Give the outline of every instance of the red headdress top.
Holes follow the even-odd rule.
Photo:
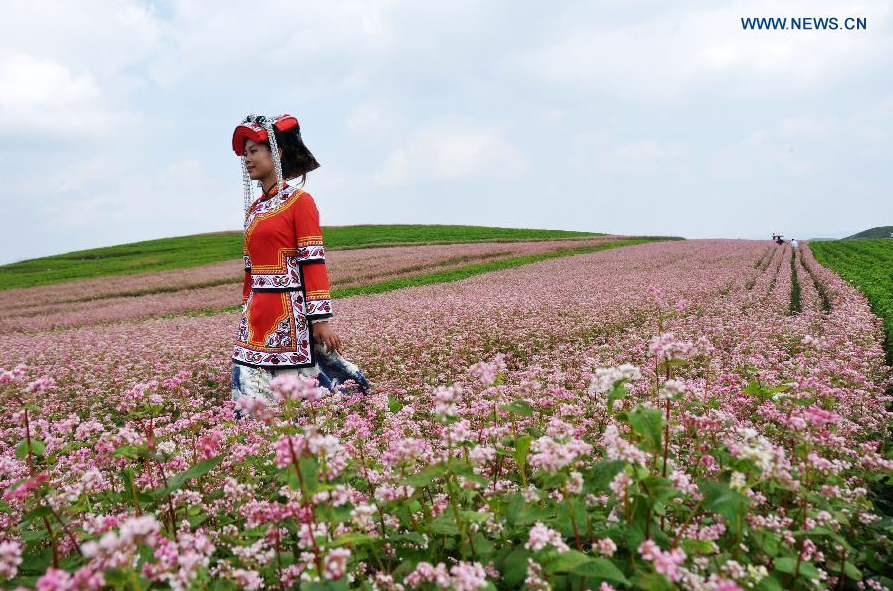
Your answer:
[[[244,152],[244,147],[246,139],[251,139],[256,142],[260,143],[268,140],[268,133],[263,125],[255,121],[244,121],[235,128],[232,140],[232,146],[236,155],[242,156]],[[295,117],[288,114],[282,114],[270,119],[271,123],[280,131],[286,131],[298,125],[298,121]]]

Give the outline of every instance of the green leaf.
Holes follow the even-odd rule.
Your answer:
[[[666,503],[673,498],[682,495],[680,491],[674,487],[670,479],[654,476],[649,476],[641,481],[653,501],[662,503]]]
[[[476,554],[479,558],[484,559],[493,555],[496,550],[494,543],[480,532],[477,532],[472,539]]]
[[[623,470],[625,463],[621,460],[602,460],[593,466],[588,472],[588,476],[585,480],[585,486],[592,492],[599,492],[606,491],[610,483],[621,470]]]
[[[706,510],[714,512],[724,517],[731,533],[736,534],[740,532],[747,506],[750,500],[747,496],[732,490],[724,484],[701,477],[698,481],[699,488],[704,497],[703,505]]]
[[[778,555],[781,541],[779,536],[769,531],[764,531],[760,534],[763,538],[760,544],[766,554],[771,557],[774,557]]]
[[[475,511],[465,510],[460,510],[459,513],[462,518],[467,521],[472,522],[481,523],[487,520],[489,516],[487,513],[483,513]]]
[[[303,583],[300,588],[309,591],[346,591],[348,588],[348,576],[343,576],[342,578],[336,581],[313,582]]]
[[[486,487],[489,482],[488,480],[479,474],[475,473],[472,467],[464,464],[458,464],[451,467],[454,473],[466,479]]]
[[[501,567],[501,572],[504,578],[505,588],[514,588],[521,584],[526,577],[526,573],[528,565],[528,559],[532,556],[530,552],[523,548],[523,546],[518,546],[508,554]]]
[[[634,582],[634,588],[641,589],[648,591],[672,591],[676,588],[669,580],[666,576],[656,572],[648,572],[637,577]]]
[[[169,493],[179,489],[188,481],[202,476],[206,474],[223,461],[224,455],[219,455],[200,462],[187,470],[176,475],[169,481],[168,486],[161,489],[165,493]]]
[[[788,574],[793,574],[796,566],[796,559],[791,557],[783,557],[777,558],[774,562],[774,567],[777,571]]]
[[[335,547],[347,545],[363,545],[373,543],[377,538],[371,535],[354,532],[349,532],[336,537],[332,544]]]
[[[513,456],[518,466],[522,468],[526,465],[526,459],[528,455],[530,446],[533,438],[529,436],[520,436],[515,441],[515,448]]]
[[[45,445],[41,440],[31,438],[31,451],[34,456],[43,456],[45,449]],[[16,447],[16,457],[20,460],[24,460],[27,456],[27,446],[28,442],[27,439],[23,439]]]
[[[132,494],[132,490],[133,478],[134,474],[133,472],[133,468],[129,466],[121,470],[120,474],[124,484],[123,491],[124,489],[124,495],[129,498]]]
[[[848,561],[844,563],[844,572],[846,576],[854,580],[858,581],[862,581],[862,572],[852,563]]]
[[[800,576],[804,576],[810,579],[819,579],[821,575],[816,567],[812,563],[801,560],[799,572]]]
[[[652,452],[656,452],[661,450],[661,442],[662,438],[661,434],[662,420],[661,411],[658,409],[649,409],[639,406],[633,411],[626,413],[626,419],[633,431],[643,440],[645,449]]]
[[[137,450],[138,448],[134,446],[120,446],[112,453],[112,457],[126,457],[132,459],[136,459],[138,456]]]
[[[613,405],[616,400],[624,398],[627,395],[628,391],[625,385],[625,378],[624,380],[617,382],[608,393],[607,406],[608,415],[613,414]]]
[[[388,407],[390,412],[395,413],[402,409],[404,405],[400,403],[396,397],[389,393],[388,398]]]
[[[626,585],[631,584],[625,576],[610,560],[600,557],[589,557],[587,561],[571,569],[571,572],[585,576],[612,581]]]
[[[760,392],[763,388],[760,383],[756,380],[751,380],[743,390],[743,393],[748,394],[756,394]]]
[[[22,557],[22,561],[19,567],[20,574],[44,574],[51,564],[52,558],[52,549],[48,547],[38,553],[30,553],[26,554]]]
[[[773,574],[764,578],[757,584],[755,588],[759,591],[784,591],[783,587],[779,581]]]
[[[446,472],[445,464],[439,463],[428,466],[419,472],[405,479],[404,483],[414,487],[419,488],[427,485],[437,478],[443,476]]]
[[[448,512],[444,512],[429,523],[429,528],[432,532],[447,535],[459,535],[460,531],[458,526]]]
[[[396,534],[389,536],[391,540],[400,541],[405,541],[409,543],[421,546],[425,544],[425,538],[419,533],[414,531],[410,531],[402,534]]]
[[[199,525],[209,519],[210,519],[210,515],[206,514],[200,514],[196,515],[187,517],[188,522],[194,527]]]
[[[521,399],[516,399],[511,403],[500,407],[501,410],[511,413],[526,416],[533,416],[533,411],[528,402]]]
[[[25,521],[29,522],[29,523],[38,518],[42,517],[46,517],[52,515],[52,511],[48,506],[44,505],[40,505],[25,515]]]
[[[401,580],[407,575],[415,569],[417,565],[418,560],[404,560],[389,574],[397,580]]]
[[[115,567],[104,570],[103,574],[106,584],[112,586],[112,588],[124,588],[127,586],[128,578],[125,569],[118,567]]]
[[[695,540],[686,538],[682,540],[681,544],[687,555],[704,554],[711,554],[713,551],[713,543],[709,540]]]
[[[31,530],[25,531],[20,534],[21,537],[24,541],[29,542],[43,539],[50,536],[48,532],[45,528],[43,529]]]
[[[304,457],[299,459],[298,465],[303,483],[307,494],[312,494],[316,492],[318,488],[318,479],[319,465],[316,457]]]
[[[575,568],[589,561],[590,557],[574,549],[570,549],[557,554],[556,558],[546,566],[547,570],[550,574],[562,572],[570,572]]]
[[[523,525],[533,523],[540,520],[545,521],[552,517],[552,512],[547,508],[542,508],[536,505],[523,505],[518,512],[509,514],[509,519],[513,520],[516,525]]]

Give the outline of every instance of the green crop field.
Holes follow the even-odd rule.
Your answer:
[[[809,243],[818,262],[832,269],[864,292],[870,301],[874,312],[883,319],[887,333],[887,348],[888,358],[893,360],[893,239],[862,239]]]
[[[22,261],[0,266],[0,289],[40,285],[110,275],[120,275],[192,267],[241,258],[243,236],[241,231],[234,231],[165,238],[79,251]],[[323,227],[324,241],[328,250],[365,247],[488,241],[509,241],[571,239],[604,236],[604,233],[555,230],[448,225],[389,224],[385,225],[359,225]]]

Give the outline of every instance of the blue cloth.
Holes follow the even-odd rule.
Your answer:
[[[359,367],[346,359],[335,350],[328,352],[324,344],[315,344],[315,351],[317,358],[317,364],[320,369],[320,382],[323,386],[323,376],[329,383],[326,387],[333,391],[339,386],[351,379],[356,382],[359,393],[366,394],[370,385]]]

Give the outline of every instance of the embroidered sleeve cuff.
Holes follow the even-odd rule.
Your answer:
[[[308,312],[306,316],[311,320],[316,319],[329,318],[333,316],[330,305],[329,308],[322,311],[317,310],[312,312]]]
[[[309,317],[316,317],[320,318],[332,315],[332,302],[330,292],[326,289],[320,290],[306,291],[306,315]]]
[[[321,236],[313,237],[301,238],[298,243],[296,254],[298,261],[303,262],[325,261],[325,251]]]

